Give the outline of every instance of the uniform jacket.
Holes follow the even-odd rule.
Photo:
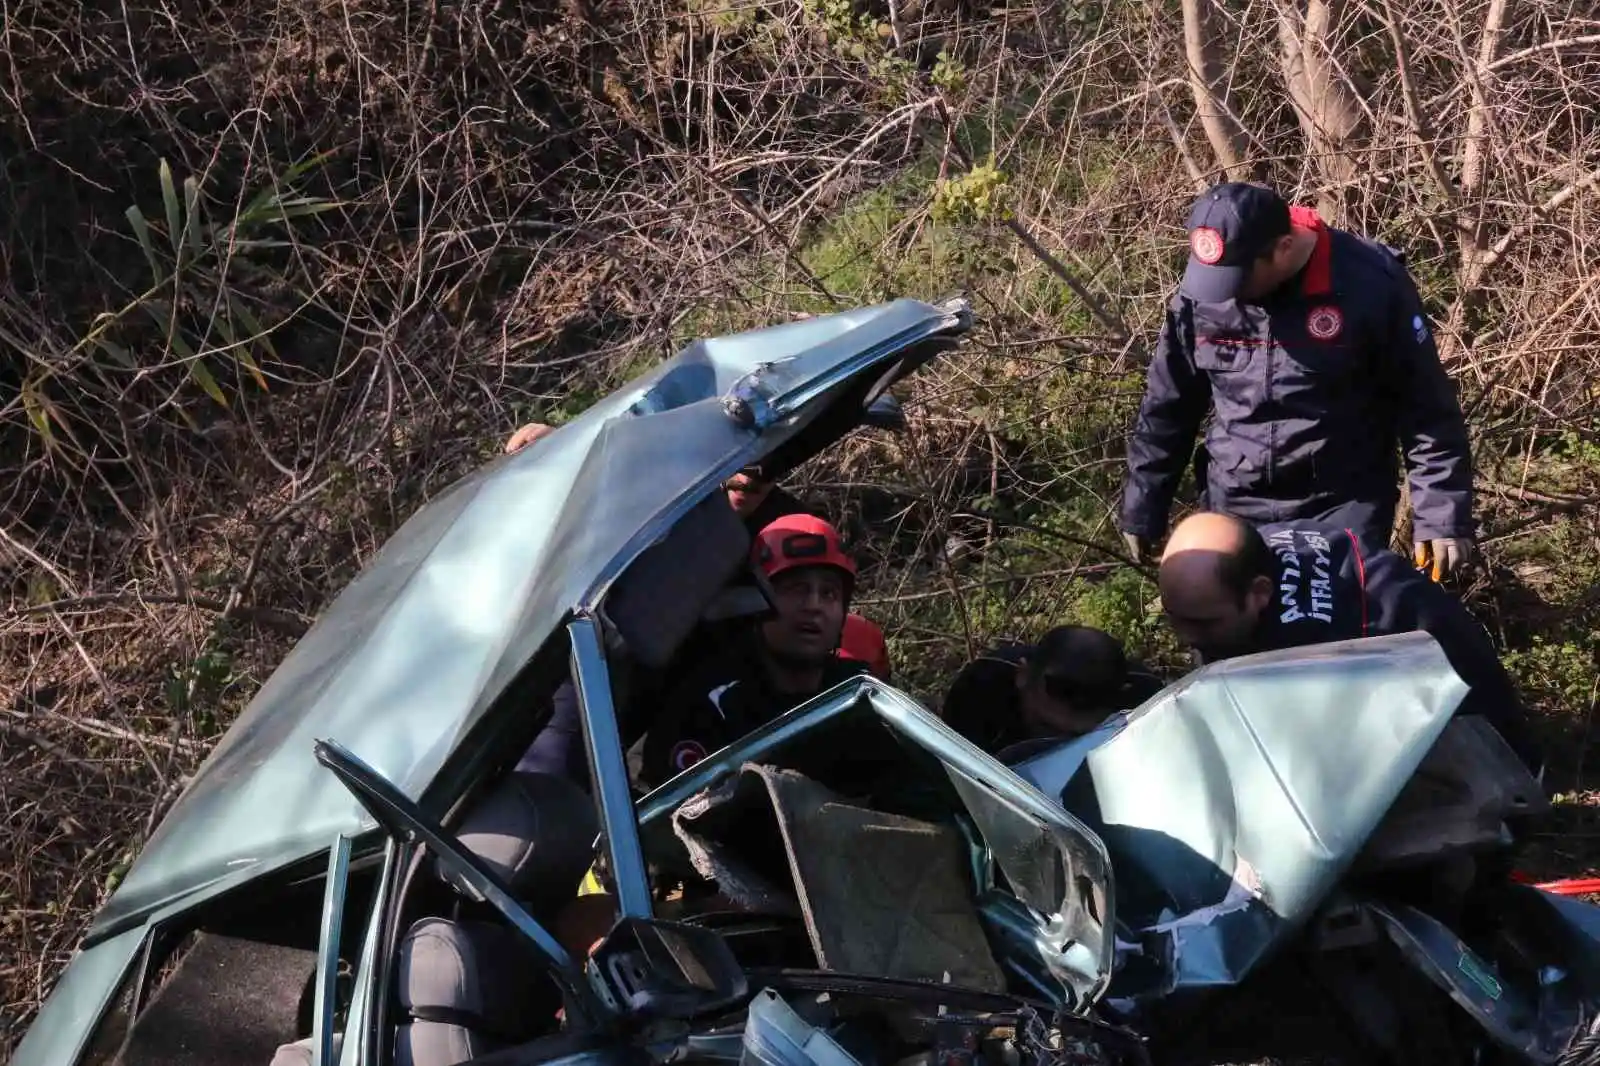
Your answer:
[[[1122,529],[1157,540],[1166,530],[1172,498],[1205,415],[1215,413],[1204,443],[1207,506],[1256,523],[1304,519],[1353,501],[1378,503],[1392,511],[1398,494],[1397,451],[1406,459],[1417,540],[1472,535],[1472,470],[1465,424],[1452,383],[1443,369],[1415,287],[1394,249],[1325,225],[1307,208],[1293,208],[1295,225],[1315,229],[1319,238],[1306,268],[1263,304],[1198,304],[1179,292],[1172,298],[1148,374],[1146,393],[1129,443]]]
[[[1471,688],[1458,713],[1482,713],[1535,771],[1543,760],[1528,730],[1525,710],[1486,630],[1453,595],[1418,571],[1408,560],[1389,550],[1371,550],[1347,530],[1318,523],[1293,522],[1260,527],[1275,558],[1276,597],[1264,613],[1257,631],[1256,652],[1366,637],[1425,631],[1438,642],[1455,671]]]
[[[843,680],[867,671],[866,663],[835,658],[825,667],[820,687],[813,692],[781,693],[775,690],[756,651],[740,648],[738,653],[715,656],[690,673],[665,699],[659,713],[651,720],[643,746],[640,775],[650,787],[659,786],[697,762]]]

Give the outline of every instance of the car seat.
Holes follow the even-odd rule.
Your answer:
[[[536,951],[511,927],[492,920],[431,916],[414,921],[401,943],[397,968],[398,999],[407,1016],[396,1031],[394,1066],[451,1066],[489,1052],[533,1040],[549,1030],[561,1000]],[[545,922],[574,895],[593,860],[599,826],[593,802],[576,783],[551,774],[511,773],[470,809],[455,833],[465,847],[486,864],[535,918]],[[463,887],[441,869],[440,878],[460,891]]]

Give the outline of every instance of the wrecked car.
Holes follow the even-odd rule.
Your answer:
[[[1377,1055],[1408,1062],[1417,1044],[1373,1014],[1419,1005],[1449,1030],[1448,1061],[1576,1062],[1600,1001],[1593,909],[1508,882],[1496,859],[1542,800],[1490,728],[1453,714],[1465,689],[1429,637],[1381,638],[1207,666],[1094,733],[1007,766],[964,740],[908,694],[867,675],[830,689],[640,797],[631,790],[616,721],[705,625],[769,609],[743,526],[717,489],[731,473],[757,460],[792,468],[860,427],[898,420],[887,389],[961,341],[972,312],[956,298],[939,304],[906,300],[695,343],[542,440],[471,475],[419,510],[319,619],[197,771],[100,913],[18,1049],[14,1066],[242,1062],[384,1066],[716,1062],[781,1066],[1112,1066],[1214,1054],[1225,1042],[1199,1023],[1243,993],[1295,991],[1266,1013],[1340,1007]],[[591,787],[514,769],[568,682],[579,700]],[[560,930],[589,875],[598,876],[617,912],[602,940],[576,951]],[[842,749],[873,770],[866,792],[828,780]]]

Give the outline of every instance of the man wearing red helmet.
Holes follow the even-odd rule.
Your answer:
[[[780,517],[761,530],[752,547],[752,560],[773,588],[775,611],[755,628],[749,645],[707,661],[669,695],[660,714],[651,721],[641,760],[641,776],[652,786],[661,784],[714,752],[821,692],[866,669],[866,664],[837,655],[856,574],[856,564],[843,550],[839,534],[831,524],[812,515],[793,514]]]

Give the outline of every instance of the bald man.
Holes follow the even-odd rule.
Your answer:
[[[1163,609],[1177,636],[1206,662],[1257,652],[1363,637],[1422,631],[1431,634],[1470,689],[1460,713],[1483,713],[1536,774],[1543,759],[1528,729],[1525,711],[1486,631],[1451,594],[1422,574],[1397,553],[1369,548],[1347,529],[1309,521],[1265,525],[1258,530],[1238,518],[1207,512],[1189,516],[1173,531],[1160,562],[1159,583]]]

